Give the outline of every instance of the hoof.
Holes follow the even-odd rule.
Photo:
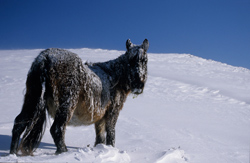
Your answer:
[[[11,150],[9,154],[16,154],[16,151],[12,150]]]
[[[64,152],[67,152],[68,151],[66,147],[61,149],[56,149],[58,150],[54,153],[57,155],[60,154]]]

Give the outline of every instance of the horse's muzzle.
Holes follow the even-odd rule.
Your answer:
[[[138,95],[143,93],[143,89],[134,89],[132,92],[133,94]]]

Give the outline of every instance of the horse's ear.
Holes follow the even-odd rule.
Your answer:
[[[145,51],[147,51],[149,47],[149,43],[147,39],[146,38],[143,42],[142,47]]]
[[[129,38],[126,42],[126,49],[129,50],[129,49],[132,45],[132,43]]]

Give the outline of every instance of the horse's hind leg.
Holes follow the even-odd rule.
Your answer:
[[[76,107],[71,104],[75,102],[70,97],[69,95],[68,98],[63,98],[60,100],[59,98],[59,107],[56,113],[54,121],[50,130],[50,132],[53,138],[55,144],[57,148],[56,154],[59,154],[63,152],[67,152],[67,148],[65,142],[65,132],[67,123],[69,122],[73,114],[75,108]]]
[[[69,108],[61,106],[58,110],[55,116],[55,119],[52,126],[50,130],[50,132],[53,138],[55,144],[57,148],[56,154],[61,154],[59,153],[66,152],[67,150],[67,148],[65,144],[65,132],[68,116],[69,118]]]
[[[25,113],[22,111],[15,119],[13,128],[12,133],[12,139],[10,149],[10,154],[16,154],[18,149],[19,140],[21,135],[25,129],[29,122],[29,116],[28,118],[27,113]]]

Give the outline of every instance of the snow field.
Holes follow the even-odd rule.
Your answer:
[[[149,53],[148,74],[148,79],[143,94],[133,99],[133,95],[129,96],[119,117],[116,127],[116,148],[100,144],[94,148],[95,135],[94,126],[67,127],[66,136],[66,145],[68,146],[69,152],[58,155],[54,155],[56,148],[50,135],[49,130],[53,120],[49,118],[45,134],[39,147],[33,156],[20,157],[13,155],[8,155],[11,138],[11,132],[14,119],[20,111],[22,104],[25,86],[25,82],[28,71],[33,60],[41,50],[37,49],[33,50],[18,50],[0,51],[0,108],[1,112],[0,117],[0,162],[124,162],[187,163],[209,163],[213,162],[228,163],[236,163],[249,162],[250,132],[250,70],[239,67],[235,67],[218,62],[204,59],[187,54],[155,54]],[[123,51],[96,49],[85,49],[70,49],[70,51],[77,53],[81,57],[83,61],[95,62],[106,61],[115,58],[124,53]]]

